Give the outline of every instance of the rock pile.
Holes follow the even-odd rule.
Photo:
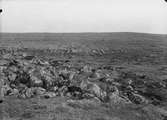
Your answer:
[[[149,78],[144,74],[139,74],[127,72],[121,72],[119,67],[115,68],[110,66],[101,66],[95,67],[87,64],[85,65],[76,66],[71,63],[67,60],[46,60],[39,58],[35,56],[30,56],[25,54],[17,55],[7,55],[11,57],[4,56],[1,58],[0,71],[0,89],[1,91],[0,98],[2,101],[3,95],[7,96],[14,95],[20,98],[30,98],[38,96],[45,98],[48,98],[58,96],[64,96],[69,97],[72,99],[97,99],[102,102],[118,102],[122,101],[136,104],[151,103],[156,105],[161,103],[164,100],[166,100],[166,84],[162,84],[154,82],[149,82]]]

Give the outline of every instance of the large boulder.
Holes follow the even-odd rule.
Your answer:
[[[96,83],[91,82],[87,80],[83,81],[85,80],[83,80],[80,86],[82,90],[83,90],[94,95],[94,96],[98,98],[102,101],[104,101],[107,95],[106,91],[102,90]]]

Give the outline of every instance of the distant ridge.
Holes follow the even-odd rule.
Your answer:
[[[22,32],[24,33],[18,32],[0,32],[0,34],[142,34],[157,35],[167,35],[167,34],[152,33],[148,33],[136,32],[68,32],[62,33],[64,32],[56,32],[58,33],[54,32]]]
[[[133,36],[131,37],[135,36],[133,37],[138,36],[146,37],[148,36],[167,37],[167,34],[159,34],[145,33],[129,32],[88,32],[72,33],[51,33],[47,32],[49,33],[45,32],[41,33],[35,32],[29,33],[29,32],[27,33],[0,33],[0,40],[3,37],[20,37],[18,38],[23,37],[55,37],[53,36],[60,37],[65,37],[80,36],[84,37],[85,36],[101,37],[122,36]]]

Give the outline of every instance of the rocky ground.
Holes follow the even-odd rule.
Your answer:
[[[2,87],[1,90],[5,96],[1,96],[0,105],[0,120],[69,120],[167,120],[167,67],[165,62],[166,58],[165,54],[165,50],[154,46],[150,43],[152,47],[148,47],[146,42],[144,49],[139,43],[136,44],[128,47],[130,48],[121,48],[108,51],[105,49],[93,49],[83,54],[75,49],[63,49],[55,51],[50,49],[42,49],[44,50],[26,48],[18,49],[4,48],[0,50],[0,78]]]

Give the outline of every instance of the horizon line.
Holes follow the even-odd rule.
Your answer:
[[[163,35],[167,35],[167,34],[163,33],[153,33],[149,32],[151,33],[147,32],[0,32],[0,34],[88,34],[93,33],[91,34],[95,33],[94,34],[98,33],[96,34],[103,33],[133,33],[144,34],[148,34]]]

